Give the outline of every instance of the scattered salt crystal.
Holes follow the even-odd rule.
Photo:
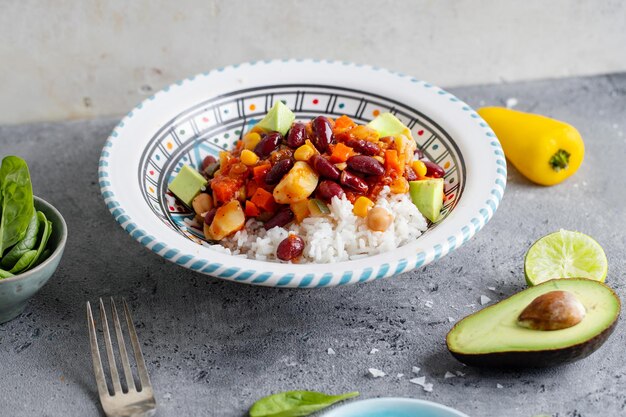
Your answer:
[[[502,385],[498,383],[497,385],[496,383],[496,387],[499,389],[505,388],[502,386],[504,385]]]
[[[477,305],[473,303],[471,304],[469,304],[464,307],[466,307],[473,308]]]
[[[371,355],[376,353],[380,351],[376,348],[372,348],[370,352],[368,353]]]
[[[426,302],[425,300],[424,306],[428,308],[432,308],[433,306],[433,301],[429,300],[427,300]]]
[[[450,323],[454,322],[456,320],[454,319],[455,318],[449,317],[447,318]]]
[[[164,400],[168,401],[172,399],[172,394],[168,392],[164,394],[163,397]]]
[[[424,376],[416,378],[414,378],[409,380],[409,382],[414,384],[419,385],[423,387],[425,383],[426,377]]]
[[[444,379],[455,378],[456,376],[455,374],[448,371],[447,371],[444,376]]]
[[[423,386],[423,390],[426,392],[432,392],[433,390],[433,385],[432,383],[428,383]]]
[[[490,286],[486,288],[490,290],[492,291],[496,291],[496,288],[494,286]]]
[[[516,98],[512,97],[507,99],[505,103],[507,108],[511,108],[515,107],[518,103],[518,101]]]
[[[481,295],[480,298],[480,304],[483,305],[484,305],[490,302],[491,300],[490,298],[484,295]]]
[[[397,376],[398,379],[400,379],[404,377],[404,374],[402,373],[398,373]]]
[[[412,373],[417,374],[419,374],[421,368],[417,367],[418,366],[413,366],[412,369]]]
[[[336,353],[332,348],[328,348],[327,352],[329,356],[330,355],[335,355]]]
[[[460,371],[456,371],[456,375],[460,377],[462,377],[466,376],[466,374]]]
[[[368,371],[370,375],[374,378],[378,378],[386,376],[386,373],[381,370],[374,368],[369,368]]]

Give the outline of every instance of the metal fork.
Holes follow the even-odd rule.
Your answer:
[[[107,386],[97,340],[96,327],[92,312],[90,303],[87,301],[87,316],[94,372],[102,407],[107,417],[146,417],[153,416],[156,411],[156,404],[153,392],[135,328],[133,324],[127,303],[123,299],[123,306],[129,334],[134,353],[140,385],[136,388],[129,361],[123,334],[114,300],[111,298],[112,317],[121,361],[125,378],[127,389],[124,393],[116,363],[103,300],[99,299],[100,319],[104,336],[105,348],[109,365],[113,390],[112,395]]]

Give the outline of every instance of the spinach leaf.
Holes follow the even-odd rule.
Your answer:
[[[41,211],[38,211],[37,214],[40,224],[39,229],[42,230],[41,237],[39,241],[39,245],[36,251],[36,257],[32,258],[26,269],[27,270],[34,266],[37,261],[40,257],[46,247],[47,243],[52,232],[52,222],[48,221],[45,216]]]
[[[249,412],[249,417],[296,417],[305,416],[330,406],[335,403],[346,399],[358,396],[359,392],[353,392],[337,395],[330,395],[318,392],[310,391],[289,391],[267,396],[257,401],[251,408]]]
[[[6,271],[2,269],[0,269],[0,279],[8,278],[13,276],[13,274],[8,271]]]
[[[7,248],[9,248],[23,239],[34,211],[32,187],[30,176],[26,162],[21,158],[14,156],[8,156],[3,159],[0,169],[0,178],[2,198],[2,203],[0,223],[0,259]]]
[[[33,212],[33,215],[26,231],[25,237],[21,241],[11,248],[11,249],[2,259],[0,263],[1,268],[11,269],[26,252],[34,248],[37,242],[38,236],[39,224],[37,214]]]
[[[52,251],[48,248],[46,248],[43,252],[36,260],[32,266],[31,269],[36,267],[42,263],[51,255]]]
[[[15,274],[22,272],[27,269],[33,260],[36,260],[37,254],[37,250],[29,250],[22,255],[14,266],[9,272]]]

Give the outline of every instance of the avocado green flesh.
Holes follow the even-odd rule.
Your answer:
[[[192,202],[196,195],[200,193],[207,183],[207,180],[197,171],[193,168],[187,165],[184,165],[168,187],[170,191],[184,203],[189,206],[191,206]]]
[[[549,281],[534,287],[529,288],[513,296],[463,319],[448,334],[447,341],[450,351],[467,355],[487,354],[501,352],[523,352],[561,349],[588,341],[610,328],[617,318],[620,310],[620,301],[612,290],[600,283],[585,279],[572,278]],[[537,296],[556,290],[570,291],[583,305],[587,313],[582,321],[576,325],[566,329],[548,331],[534,330],[522,327],[517,324],[518,317],[524,308],[530,304]]]
[[[257,125],[258,127],[268,131],[273,131],[280,132],[283,136],[288,132],[295,119],[295,114],[281,101],[277,101],[266,115]]]
[[[410,189],[409,190],[412,201],[418,209],[422,215],[429,219],[431,222],[435,222],[439,220],[441,210],[443,205],[444,189],[444,182],[443,178],[439,178],[435,179],[430,179],[414,181],[409,182]]]
[[[394,136],[402,134],[412,139],[412,136],[409,128],[402,123],[397,117],[387,111],[386,113],[381,114],[367,124],[367,128],[368,127],[377,131],[381,137]]]

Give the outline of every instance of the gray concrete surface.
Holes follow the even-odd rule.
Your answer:
[[[100,149],[115,120],[42,124],[0,128],[0,155],[18,154],[29,160],[36,194],[54,203],[67,218],[70,234],[66,254],[56,275],[38,294],[21,317],[0,327],[0,412],[1,416],[101,416],[89,358],[84,302],[102,297],[126,297],[132,307],[159,404],[159,416],[242,416],[256,399],[279,390],[308,389],[336,392],[359,390],[363,397],[398,396],[428,399],[453,406],[475,417],[530,417],[540,413],[563,417],[625,416],[626,410],[625,328],[622,323],[603,348],[584,361],[554,369],[504,372],[464,368],[445,349],[444,338],[451,325],[447,317],[457,319],[475,310],[481,294],[498,301],[524,287],[522,258],[529,245],[540,236],[561,228],[581,230],[595,237],[606,250],[610,264],[608,282],[623,298],[625,294],[624,262],[626,203],[626,74],[618,75],[457,89],[453,92],[473,105],[502,104],[511,97],[519,100],[518,108],[546,114],[574,123],[581,131],[588,147],[584,163],[577,175],[558,187],[543,188],[530,184],[511,168],[508,188],[503,203],[492,221],[470,243],[433,265],[395,278],[364,285],[322,290],[280,290],[234,284],[199,275],[170,264],[137,244],[115,223],[99,197],[96,170]],[[413,366],[418,365],[435,389],[429,394],[407,380]],[[379,368],[391,376],[373,380],[365,375],[368,367]],[[466,372],[466,377],[443,379],[446,371]],[[335,349],[336,355],[327,355],[327,348]]]

